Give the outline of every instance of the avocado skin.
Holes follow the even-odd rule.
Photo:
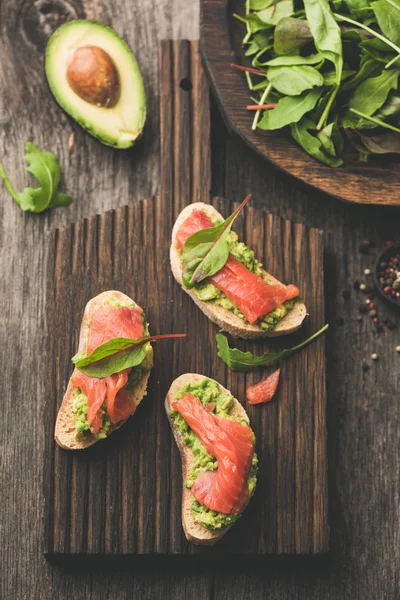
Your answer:
[[[126,149],[132,147],[142,134],[146,118],[146,98],[142,76],[135,57],[126,42],[111,28],[97,21],[83,20],[73,20],[62,25],[53,33],[48,42],[45,55],[45,72],[50,89],[57,102],[65,112],[69,115],[86,131],[92,136],[104,144],[117,149]],[[110,42],[117,53],[112,56],[118,70],[122,88],[126,85],[128,77],[131,90],[131,94],[124,96],[121,92],[121,97],[114,108],[101,108],[90,104],[79,98],[70,87],[66,78],[66,71],[67,63],[59,64],[54,55],[62,47],[64,40],[69,41],[73,40],[74,31],[82,30],[92,32]],[[129,128],[118,131],[117,127],[103,125],[107,122],[109,114],[115,114],[124,110],[129,122]],[[86,46],[86,41],[83,35],[76,47]],[[78,109],[80,104],[84,112],[91,114],[89,118]],[[131,103],[131,96],[135,95],[135,103]],[[96,45],[107,51],[100,43]],[[121,68],[121,57],[123,57],[123,68]],[[121,126],[125,127],[126,123],[121,121]],[[59,86],[62,78],[62,87]]]

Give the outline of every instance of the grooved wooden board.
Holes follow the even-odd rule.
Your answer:
[[[215,328],[174,281],[169,268],[168,248],[172,225],[181,208],[191,201],[210,198],[208,89],[200,66],[197,43],[163,42],[160,47],[161,131],[163,195],[78,222],[51,235],[49,256],[47,318],[49,367],[45,411],[46,446],[44,480],[46,503],[45,528],[45,553],[50,554],[226,554],[291,554],[324,553],[328,548],[326,459],[325,366],[324,339],[320,339],[283,363],[281,382],[276,399],[266,406],[247,408],[256,437],[260,465],[257,491],[243,517],[214,549],[200,549],[185,542],[180,519],[181,478],[180,461],[162,404],[172,379],[185,372],[199,372],[217,379],[243,402],[246,385],[257,381],[267,370],[247,375],[230,373],[216,354]],[[95,293],[114,288],[126,292],[145,309],[152,333],[187,331],[186,341],[164,341],[155,346],[155,362],[147,395],[134,417],[117,434],[81,453],[70,453],[59,448],[52,439],[56,413],[73,368],[69,359],[76,352],[79,327],[85,304]],[[235,229],[263,260],[267,269],[282,280],[299,284],[310,315],[301,332],[283,341],[235,342],[239,347],[257,351],[292,345],[324,324],[322,235],[317,231],[249,207]],[[224,215],[230,213],[237,204],[214,197],[213,203]]]
[[[245,0],[201,0],[202,15],[201,34],[201,45],[206,69],[222,114],[229,129],[240,137],[251,147],[277,167],[286,171],[298,179],[327,193],[349,202],[365,204],[400,205],[400,161],[398,155],[377,155],[370,157],[367,163],[358,161],[358,155],[349,145],[344,154],[344,165],[339,168],[331,168],[322,164],[305,153],[290,136],[286,131],[252,131],[251,127],[254,116],[246,110],[251,94],[247,85],[245,75],[232,68],[231,63],[252,65],[244,55],[242,43],[245,32],[245,25],[234,18],[234,14],[244,15]]]

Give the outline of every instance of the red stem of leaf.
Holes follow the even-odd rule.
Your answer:
[[[246,72],[246,71],[253,74],[261,76],[266,77],[266,73],[264,71],[257,69],[243,66],[232,63],[231,66],[236,69],[242,71]]]
[[[269,110],[275,108],[277,105],[277,103],[269,103],[271,104],[253,105],[249,105],[245,108],[250,111],[263,110]]]
[[[251,199],[252,195],[251,193],[249,194],[248,194],[241,204],[235,212],[238,214],[240,213],[240,212],[250,199]]]

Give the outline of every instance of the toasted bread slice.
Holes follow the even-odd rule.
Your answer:
[[[182,465],[182,523],[186,538],[190,542],[199,545],[215,545],[233,525],[230,525],[218,531],[213,531],[196,522],[191,509],[194,499],[190,489],[186,488],[186,483],[188,476],[192,469],[194,460],[193,453],[190,447],[184,444],[181,431],[175,426],[173,421],[169,415],[172,410],[172,405],[179,391],[186,382],[199,382],[205,379],[211,379],[199,374],[186,373],[174,380],[169,390],[165,400],[165,409],[171,425],[172,431],[180,453]],[[244,419],[249,423],[249,419],[246,412],[238,400],[234,399],[234,404],[230,412],[230,415]],[[216,381],[221,392],[226,393],[231,393],[225,388]]]
[[[296,302],[292,310],[280,320],[272,331],[266,331],[256,324],[252,325],[244,321],[231,311],[216,305],[211,301],[203,301],[199,299],[193,289],[189,289],[183,284],[182,277],[182,266],[181,257],[176,242],[176,236],[182,224],[189,216],[194,209],[204,210],[207,215],[213,219],[217,218],[223,220],[222,215],[211,205],[199,202],[186,206],[178,217],[174,225],[172,233],[172,240],[170,250],[170,261],[173,274],[176,280],[195,303],[210,320],[218,325],[222,330],[227,332],[234,337],[248,339],[253,339],[263,337],[273,337],[292,333],[300,327],[307,313],[306,308],[303,302]],[[275,277],[263,270],[264,275],[273,283],[280,283]]]
[[[55,428],[55,440],[60,447],[69,450],[80,450],[91,446],[98,441],[92,434],[76,436],[76,416],[73,410],[74,397],[78,390],[70,381],[58,413]],[[88,322],[91,316],[95,311],[106,303],[110,298],[120,302],[133,302],[130,298],[124,294],[118,291],[105,291],[92,299],[86,305],[82,321],[79,338],[79,347],[78,352],[85,352],[88,333]],[[144,372],[131,392],[132,398],[135,404],[135,410],[140,403],[147,392],[147,384],[150,373],[150,370]],[[126,419],[115,425],[112,425],[109,434],[118,429],[124,424]]]

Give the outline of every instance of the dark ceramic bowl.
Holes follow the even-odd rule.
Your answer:
[[[379,295],[389,304],[393,307],[400,311],[400,301],[395,300],[391,297],[384,293],[378,280],[379,274],[378,276],[379,267],[380,263],[389,259],[394,255],[400,254],[400,241],[398,241],[385,248],[385,249],[379,256],[376,262],[373,274],[373,278],[375,286]]]

